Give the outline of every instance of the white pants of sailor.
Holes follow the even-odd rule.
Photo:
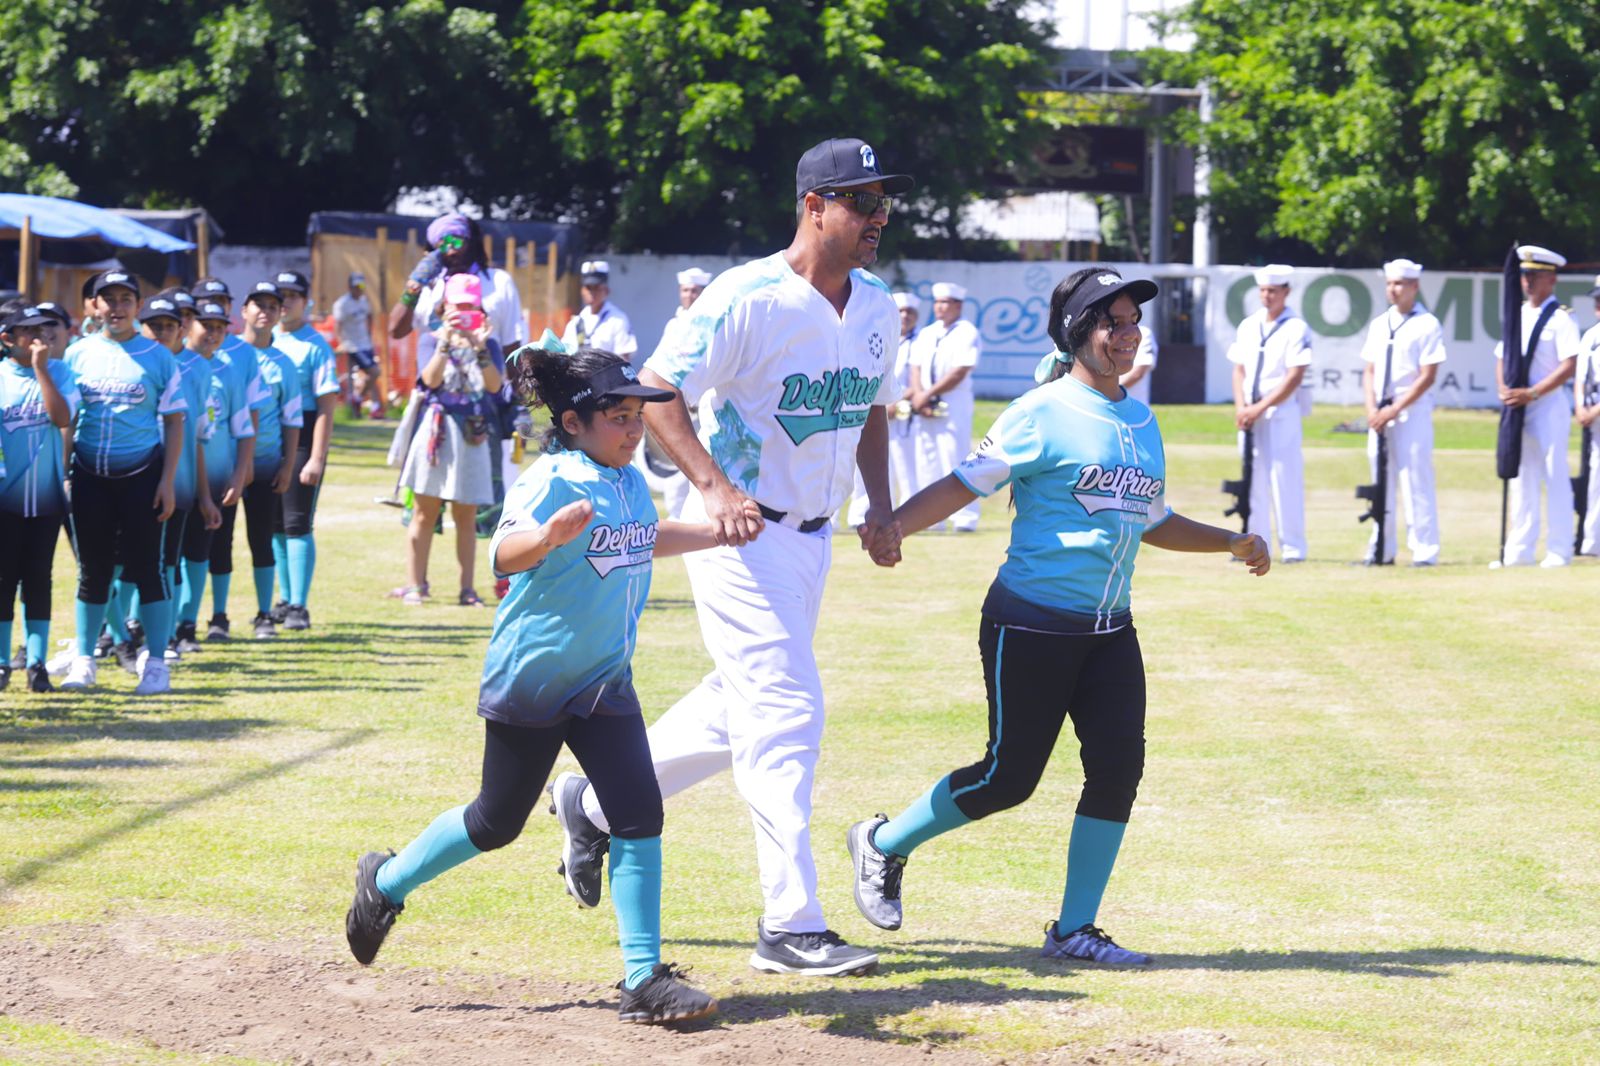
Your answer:
[[[1297,398],[1291,398],[1286,404],[1268,410],[1253,426],[1253,446],[1249,532],[1260,535],[1271,547],[1272,529],[1276,530],[1279,548],[1278,556],[1287,562],[1306,559],[1307,550],[1304,521],[1303,460],[1301,445],[1301,420]],[[1245,433],[1241,431],[1239,437],[1242,450]]]
[[[1547,524],[1546,553],[1569,561],[1573,552],[1575,515],[1567,456],[1571,417],[1565,390],[1558,390],[1528,406],[1523,429],[1521,463],[1518,476],[1510,481],[1508,529],[1502,561],[1505,566],[1534,564],[1540,530],[1539,507],[1541,486],[1545,495]]]
[[[899,507],[923,486],[916,479],[915,443],[913,435],[916,419],[890,420],[888,426],[888,463],[893,505]],[[855,473],[853,494],[847,515],[847,524],[852,528],[860,526],[865,520],[868,501],[859,467]]]
[[[1432,402],[1422,399],[1401,413],[1387,428],[1387,487],[1385,537],[1382,561],[1392,561],[1396,555],[1398,519],[1396,508],[1397,485],[1401,491],[1408,546],[1414,564],[1437,563],[1440,547],[1432,453],[1433,449]],[[1373,479],[1377,477],[1377,433],[1368,431],[1368,453]],[[1368,557],[1375,558],[1378,531],[1374,527],[1369,538]]]
[[[769,520],[759,538],[741,547],[716,547],[684,556],[706,649],[714,664],[711,672],[649,728],[648,737],[659,786],[664,799],[729,768],[752,814],[764,907],[763,920],[768,931],[817,932],[827,928],[817,893],[817,878],[810,837],[813,779],[825,717],[820,675],[812,645],[831,556],[831,527],[807,535]],[[609,827],[591,789],[584,794],[584,813],[602,829]],[[693,492],[684,509],[685,521],[705,521],[703,499]]]
[[[1582,542],[1580,548],[1583,555],[1600,555],[1600,432],[1591,434],[1590,459],[1590,471]],[[1591,427],[1599,431],[1600,425]]]
[[[942,418],[916,418],[916,474],[918,485],[929,486],[949,474],[971,452],[972,404],[949,400],[949,414]],[[951,515],[951,523],[957,531],[975,531],[978,525],[981,500],[976,499]]]

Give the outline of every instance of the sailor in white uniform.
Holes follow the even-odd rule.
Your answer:
[[[1271,544],[1271,528],[1276,527],[1280,559],[1287,564],[1303,561],[1307,554],[1304,520],[1303,465],[1301,446],[1301,420],[1309,411],[1309,397],[1299,393],[1307,367],[1311,364],[1312,335],[1305,321],[1287,305],[1293,267],[1272,263],[1254,273],[1263,308],[1242,320],[1227,357],[1234,363],[1233,390],[1241,447],[1249,429],[1253,448],[1249,532],[1259,534]]]
[[[584,306],[566,325],[562,340],[569,350],[586,347],[607,351],[633,361],[639,347],[628,316],[609,301],[609,263],[601,260],[582,262],[581,267],[581,293]]]
[[[887,409],[889,441],[888,448],[892,495],[897,506],[919,491],[921,486],[916,477],[916,423],[920,420],[913,416],[911,408],[911,354],[921,307],[921,299],[911,292],[898,291],[891,294],[899,311],[901,331],[892,372],[898,402]],[[858,468],[847,521],[853,529],[864,523],[868,504],[868,496]]]
[[[967,290],[954,283],[937,283],[932,286],[934,319],[916,335],[911,356],[911,405],[921,423],[916,430],[917,457],[916,476],[920,485],[929,485],[948,475],[970,453],[974,398],[971,376],[981,354],[981,338],[974,323],[961,317]],[[950,520],[956,532],[973,532],[977,529],[980,501],[975,499],[954,514]]]

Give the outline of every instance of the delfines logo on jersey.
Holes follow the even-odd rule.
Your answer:
[[[1164,485],[1163,480],[1149,477],[1142,468],[1119,465],[1109,469],[1097,464],[1087,464],[1081,468],[1077,483],[1074,487],[1073,496],[1090,515],[1110,509],[1149,518],[1153,503],[1161,497]]]
[[[108,378],[106,379],[80,379],[79,386],[82,401],[86,404],[102,404],[136,406],[143,404],[147,396],[146,387],[140,382]]]
[[[599,525],[592,529],[585,558],[602,580],[619,568],[650,564],[657,537],[657,525],[653,523],[628,522],[618,526]]]
[[[8,432],[15,432],[48,424],[50,419],[42,400],[35,398],[0,409],[0,425]]]
[[[807,414],[781,413],[774,417],[794,444],[798,445],[811,436],[821,432],[858,427],[864,424],[881,382],[881,377],[865,378],[852,366],[837,372],[827,371],[817,380],[800,373],[788,376],[783,383],[784,390],[778,405],[779,412],[807,411]]]

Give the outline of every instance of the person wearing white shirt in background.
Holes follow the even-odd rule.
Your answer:
[[[1517,248],[1526,301],[1521,310],[1523,350],[1531,359],[1527,388],[1510,388],[1503,381],[1503,344],[1495,345],[1496,377],[1501,402],[1507,407],[1526,407],[1519,472],[1510,482],[1508,529],[1502,557],[1490,566],[1532,565],[1540,529],[1538,510],[1540,487],[1545,489],[1548,523],[1545,555],[1539,565],[1546,568],[1568,566],[1573,551],[1575,514],[1567,454],[1572,412],[1560,388],[1572,379],[1581,342],[1576,323],[1554,296],[1558,268],[1566,264],[1565,257],[1542,247],[1528,245]]]
[[[1396,484],[1404,490],[1404,512],[1413,567],[1436,565],[1440,548],[1433,465],[1432,389],[1446,354],[1442,327],[1437,318],[1417,301],[1422,266],[1403,257],[1383,264],[1387,297],[1392,306],[1370,324],[1362,350],[1364,399],[1369,428],[1368,453],[1376,479],[1378,434],[1386,434],[1387,462],[1384,538],[1380,553],[1377,527],[1373,529],[1365,561],[1368,565],[1392,562],[1397,550],[1397,523],[1395,519]]]
[[[339,349],[347,356],[347,399],[353,415],[360,416],[364,399],[367,413],[374,419],[382,418],[384,412],[378,367],[371,332],[373,309],[365,290],[365,275],[359,272],[349,274],[347,291],[334,301],[331,310],[335,323]]]
[[[921,422],[916,435],[916,477],[918,484],[929,485],[949,474],[970,452],[974,397],[971,374],[981,354],[981,339],[975,324],[961,318],[966,289],[954,283],[933,284],[933,320],[916,335],[911,354],[911,405]],[[981,500],[975,499],[952,516],[951,522],[956,532],[976,532]]]
[[[1140,342],[1130,370],[1119,378],[1119,382],[1127,391],[1128,396],[1150,406],[1151,378],[1159,354],[1159,345],[1150,326],[1141,322],[1137,325],[1140,333]]]
[[[454,212],[434,220],[426,231],[428,250],[411,274],[390,317],[390,336],[397,340],[409,335],[414,327],[419,328],[416,358],[419,369],[431,359],[443,318],[439,309],[448,277],[458,273],[473,273],[479,277],[482,310],[491,328],[489,334],[508,354],[527,340],[527,327],[516,283],[506,270],[490,266],[487,243],[477,221]]]
[[[583,262],[581,266],[581,294],[583,305],[578,314],[568,321],[561,340],[570,350],[585,347],[608,351],[634,362],[638,347],[628,316],[609,301],[609,262],[599,260]]]
[[[1579,553],[1590,556],[1600,555],[1600,431],[1600,384],[1600,320],[1583,335],[1576,364],[1575,383],[1575,413],[1582,428],[1589,431],[1589,471],[1585,514]],[[1600,276],[1596,276],[1594,287],[1588,295],[1593,299],[1596,316],[1600,319]]]
[[[1286,563],[1303,562],[1307,555],[1304,519],[1302,416],[1308,412],[1298,392],[1311,359],[1312,336],[1305,321],[1287,306],[1293,267],[1271,263],[1254,273],[1262,308],[1240,322],[1235,343],[1229,348],[1228,359],[1234,363],[1233,392],[1242,449],[1247,429],[1252,430],[1253,446],[1249,530],[1272,543],[1271,528],[1276,527],[1280,558]]]
[[[895,362],[891,371],[899,402],[887,408],[889,437],[888,452],[892,494],[896,507],[916,493],[920,486],[916,478],[916,449],[915,424],[918,420],[911,416],[910,401],[911,397],[910,378],[911,356],[921,305],[920,299],[911,292],[896,292],[891,295],[899,311],[901,329]],[[865,520],[869,499],[858,468],[855,477],[854,491],[846,521],[852,528],[859,527]]]
[[[697,266],[676,273],[679,299],[679,306],[665,325],[659,347],[666,347],[675,342],[676,335],[688,324],[690,308],[713,278],[711,273]],[[688,497],[692,487],[687,478],[679,471],[657,482],[663,501],[663,515],[676,519]],[[647,431],[645,438],[637,452],[638,462],[647,465],[648,472],[659,478],[663,470],[676,468]]]

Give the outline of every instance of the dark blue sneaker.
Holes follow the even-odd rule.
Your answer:
[[[1148,966],[1153,961],[1151,956],[1120,947],[1102,930],[1092,924],[1087,924],[1063,937],[1058,934],[1057,922],[1052,921],[1045,926],[1045,942],[1041,952],[1042,958],[1067,958],[1113,965]]]
[[[370,965],[397,917],[404,909],[403,905],[390,902],[376,887],[376,874],[378,869],[395,854],[391,852],[369,852],[359,859],[356,874],[356,892],[346,920],[347,941],[356,960],[363,965]]]
[[[719,1005],[713,997],[683,982],[688,968],[680,969],[669,963],[658,963],[649,978],[633,990],[621,985],[621,1002],[619,1017],[624,1022],[640,1024],[666,1024],[688,1022],[715,1014]]]
[[[852,947],[831,930],[803,933],[767,932],[762,921],[758,920],[758,942],[750,960],[751,967],[765,972],[819,976],[861,976],[872,972],[878,965],[878,954],[867,949]]]

